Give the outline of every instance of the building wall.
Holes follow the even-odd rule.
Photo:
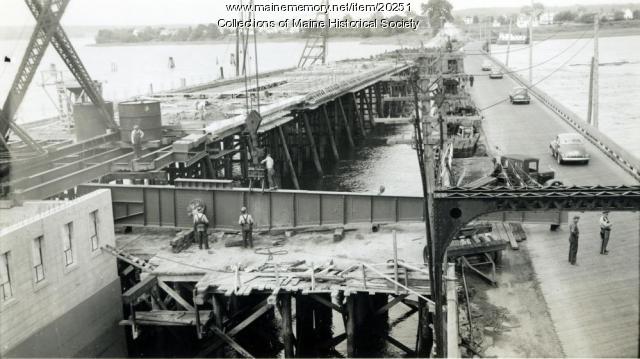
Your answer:
[[[0,299],[0,357],[10,354],[21,355],[16,350],[35,338],[39,344],[28,354],[42,356],[74,356],[94,341],[96,336],[114,326],[122,316],[116,260],[113,256],[100,250],[92,251],[90,235],[93,224],[89,213],[97,210],[99,247],[109,244],[115,247],[115,239],[110,191],[94,192],[0,230],[0,255],[9,252],[9,271],[13,296],[7,300]],[[43,236],[42,249],[44,280],[35,284],[33,242],[38,236]],[[64,253],[63,226],[69,222],[73,223],[72,243],[74,263],[66,266]],[[111,303],[104,302],[104,298],[112,298]]]

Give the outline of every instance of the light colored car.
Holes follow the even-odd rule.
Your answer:
[[[590,156],[586,149],[583,137],[576,133],[563,133],[557,135],[555,139],[551,141],[550,146],[551,155],[556,158],[558,165],[567,162],[581,162],[588,164]]]
[[[501,69],[497,67],[493,67],[491,70],[491,74],[490,72],[489,77],[491,79],[502,79],[503,77],[503,73]]]
[[[481,71],[490,71],[492,67],[492,62],[489,60],[487,59],[483,61],[481,69],[483,70]]]
[[[510,93],[509,96],[510,101],[512,104],[519,103],[529,104],[530,102],[530,97],[526,88],[522,87],[514,87]]]

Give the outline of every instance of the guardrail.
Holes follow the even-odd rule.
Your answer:
[[[555,100],[543,91],[532,85],[519,75],[510,71],[504,64],[489,54],[482,50],[484,54],[517,82],[523,86],[528,88],[530,93],[540,100],[546,106],[553,111],[562,119],[575,129],[615,162],[622,168],[633,176],[636,180],[640,180],[640,161],[628,151],[617,144],[610,138],[595,127],[587,123],[578,115],[566,107]]]

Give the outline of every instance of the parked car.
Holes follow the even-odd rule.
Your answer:
[[[491,74],[490,72],[489,77],[491,79],[502,79],[503,77],[503,73],[501,69],[497,67],[493,67],[491,70]]]
[[[581,162],[588,164],[590,156],[586,149],[582,136],[576,133],[563,133],[557,135],[555,139],[551,141],[550,146],[551,155],[556,158],[558,164],[561,164],[565,162]]]
[[[490,71],[492,67],[492,65],[491,61],[487,59],[483,61],[481,69],[483,70],[481,71]]]
[[[513,104],[518,103],[522,103],[529,104],[530,102],[530,97],[526,88],[522,87],[514,87],[510,93],[509,95],[510,101]]]

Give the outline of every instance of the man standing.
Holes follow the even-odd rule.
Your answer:
[[[274,169],[274,161],[272,157],[271,157],[269,153],[267,153],[265,158],[260,162],[266,165],[265,166],[267,170],[267,174],[269,185],[269,189],[275,189],[278,187],[277,186],[274,181],[275,172]]]
[[[469,76],[469,81],[470,87],[473,87],[474,80],[474,76],[472,75]]]
[[[579,216],[573,216],[573,222],[569,225],[570,235],[569,240],[570,244],[569,253],[569,261],[572,265],[576,265],[577,254],[578,246],[579,230],[578,226]]]
[[[249,245],[250,248],[253,248],[252,233],[252,229],[254,221],[251,215],[247,213],[247,208],[242,206],[241,212],[238,223],[241,227],[243,242],[243,246],[245,249]]]
[[[194,234],[199,245],[199,249],[203,249],[203,243],[205,249],[209,249],[208,237],[208,233],[207,233],[209,222],[206,216],[203,212],[203,209],[200,205],[196,210],[193,216],[193,220],[195,229],[195,233]]]
[[[144,136],[144,132],[140,129],[139,125],[135,125],[132,132],[131,133],[131,141],[134,151],[135,158],[139,158],[141,154],[142,148],[142,143]]]
[[[607,245],[608,243],[612,225],[608,217],[609,211],[604,211],[600,219],[600,234],[602,242],[600,254],[604,255],[608,255]]]

